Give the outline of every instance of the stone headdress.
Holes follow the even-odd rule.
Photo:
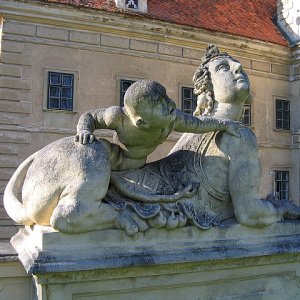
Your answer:
[[[209,45],[201,59],[201,65],[197,68],[193,77],[194,87],[194,94],[198,95],[197,106],[196,110],[193,115],[200,115],[202,109],[205,109],[203,115],[209,115],[212,110],[214,101],[213,88],[211,81],[210,75],[207,64],[212,61],[221,57],[233,58],[225,52],[220,52],[218,48],[214,45]]]

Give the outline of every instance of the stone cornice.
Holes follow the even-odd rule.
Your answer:
[[[212,43],[221,46],[222,50],[228,51],[231,55],[270,61],[289,65],[292,60],[292,52],[289,48],[273,44],[232,35],[214,32],[197,28],[177,25],[170,23],[156,20],[144,19],[138,17],[121,14],[111,13],[83,8],[78,8],[66,5],[50,3],[16,1],[10,0],[2,0],[1,9],[1,14],[4,19],[16,20],[47,25],[51,25],[82,30],[86,30],[150,41],[155,41],[197,49],[204,50],[208,44]]]

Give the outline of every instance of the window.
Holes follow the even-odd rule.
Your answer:
[[[138,0],[126,0],[125,3],[126,8],[135,9],[137,10],[138,8]]]
[[[128,10],[135,10],[136,12],[143,13],[147,13],[148,9],[148,0],[115,0],[115,3],[118,8]]]
[[[290,130],[290,101],[286,100],[280,100],[276,99],[276,129],[289,130]]]
[[[279,199],[282,200],[288,200],[289,196],[289,172],[287,171],[275,171],[275,189],[276,191],[279,195]]]
[[[251,106],[249,105],[244,105],[242,120],[242,123],[246,126],[251,126]]]
[[[63,73],[55,72],[48,72],[48,82],[47,105],[47,109],[63,110],[72,111],[73,109],[73,104],[74,82],[74,74]]]
[[[130,86],[135,82],[137,81],[131,80],[127,80],[121,79],[120,82],[120,106],[124,106],[124,97],[125,93]]]
[[[193,88],[186,87],[182,87],[182,111],[189,114],[193,114],[194,110],[195,111],[197,104],[197,94],[196,96],[193,92]]]

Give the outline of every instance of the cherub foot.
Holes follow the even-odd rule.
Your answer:
[[[121,211],[115,221],[116,228],[125,230],[127,234],[131,236],[135,234],[140,231],[141,232],[147,231],[149,227],[146,222],[146,221],[142,220],[136,213],[130,210],[126,209],[122,211]]]

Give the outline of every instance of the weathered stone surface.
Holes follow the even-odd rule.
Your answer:
[[[270,71],[270,65],[269,63],[260,61],[252,60],[251,63],[251,68],[254,70],[260,71],[267,72],[269,73]]]
[[[113,230],[94,231],[90,233],[72,234],[59,233],[49,227],[35,226],[33,230],[28,227],[21,229],[17,235],[12,238],[11,242],[20,255],[23,264],[28,272],[34,274],[71,271],[89,270],[105,268],[116,268],[134,266],[139,266],[206,261],[224,260],[232,258],[242,258],[268,255],[294,253],[300,255],[300,223],[296,221],[287,221],[275,224],[265,228],[251,228],[238,224],[235,220],[231,219],[208,231],[199,230],[191,226],[171,231],[164,229],[151,229],[146,233],[139,233],[134,237],[130,237],[121,231]]]
[[[67,40],[68,38],[68,30],[60,29],[61,28],[48,27],[44,27],[38,26],[37,29],[37,37],[41,37],[45,38],[61,40]]]
[[[1,46],[2,46],[1,50],[5,52],[10,52],[21,53],[23,50],[24,46],[25,45],[19,42],[4,40]]]
[[[182,299],[188,295],[188,299],[259,299],[263,296],[278,300],[298,299],[300,292],[295,275],[300,263],[300,222],[287,222],[274,224],[264,229],[245,227],[231,220],[206,232],[192,227],[181,228],[173,231],[152,229],[146,233],[139,233],[134,237],[130,237],[123,232],[115,230],[105,230],[73,235],[58,233],[49,228],[36,226],[33,230],[28,227],[22,229],[11,240],[27,272],[35,275],[39,297],[43,293],[48,297],[44,300],[65,299],[75,297],[79,299],[137,299]]]
[[[70,34],[70,41],[75,42],[84,43],[88,44],[99,45],[100,43],[100,34],[94,33],[85,32],[81,31],[71,31]]]
[[[155,53],[157,52],[157,43],[153,42],[144,41],[136,40],[131,39],[130,42],[130,49],[140,51],[150,52]]]
[[[129,39],[125,38],[118,37],[105,35],[101,35],[101,45],[104,46],[119,48],[128,49],[129,47]]]
[[[35,36],[36,26],[28,24],[29,23],[22,23],[11,21],[6,21],[8,22],[4,22],[3,31],[5,33],[10,33],[20,35],[31,36]]]
[[[0,154],[17,154],[18,145],[14,144],[4,143],[0,143]]]
[[[24,114],[28,114],[32,112],[32,104],[31,102],[21,101],[20,102],[14,101],[8,101],[2,100],[4,101],[0,101],[0,111],[2,112],[19,113]],[[25,83],[28,84],[28,82]]]
[[[276,74],[288,76],[290,75],[290,67],[285,65],[273,64],[271,66],[271,72]]]
[[[177,46],[170,45],[164,44],[159,44],[158,49],[158,53],[166,55],[181,57],[182,53],[182,48]]]
[[[0,87],[16,89],[29,90],[31,89],[31,80],[29,79],[22,79],[10,77],[4,77],[0,78]]]
[[[16,113],[0,112],[0,124],[11,125],[16,125],[20,123],[20,118],[19,114]]]
[[[7,52],[3,52],[1,55],[1,59],[2,63],[5,63],[17,65],[31,66],[32,64],[32,57],[31,55],[27,55],[16,53]]]
[[[0,99],[4,100],[19,101],[21,100],[21,92],[17,90],[6,89],[4,88],[0,88]]]
[[[22,67],[17,65],[0,65],[0,74],[8,76],[20,77],[22,73]]]
[[[183,57],[188,58],[199,60],[200,60],[203,54],[203,51],[193,49],[189,48],[183,48]]]

